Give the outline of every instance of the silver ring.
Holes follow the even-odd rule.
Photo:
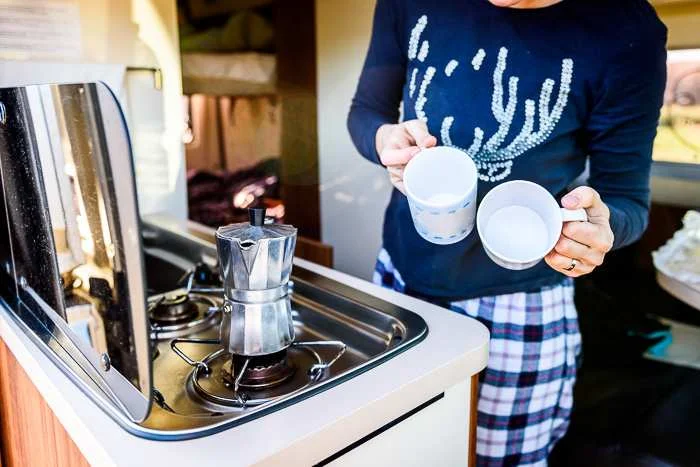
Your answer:
[[[232,289],[226,290],[225,294],[227,298],[235,302],[250,304],[271,302],[287,296],[288,292],[287,284],[285,284],[274,288],[259,290],[248,290]]]
[[[571,262],[570,266],[567,268],[565,268],[565,271],[569,272],[574,270],[578,264],[578,262],[576,259],[572,259]]]

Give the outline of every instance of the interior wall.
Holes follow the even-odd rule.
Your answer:
[[[334,247],[334,266],[341,271],[367,279],[371,278],[375,260],[380,244],[384,210],[388,202],[390,186],[385,170],[367,161],[358,154],[351,140],[346,127],[346,119],[369,42],[375,0],[316,0],[317,32],[318,121],[322,236],[322,241]]]
[[[152,72],[129,73],[129,78],[141,81],[129,83],[131,112],[134,123],[134,147],[137,163],[137,182],[139,186],[139,202],[142,213],[165,213],[185,220],[187,216],[187,196],[184,148],[182,137],[184,126],[184,116],[182,104],[182,84],[176,0],[131,0],[131,18],[138,28],[138,40],[145,45],[148,53],[136,55],[134,59],[144,62],[136,65],[157,67],[162,75],[162,88],[157,90]]]
[[[42,56],[18,54],[0,58],[0,84],[7,86],[63,82],[104,81],[113,89],[126,113],[134,153],[141,212],[145,214],[164,211],[179,218],[185,219],[187,212],[183,145],[181,138],[183,126],[177,16],[175,0],[75,0],[80,16],[80,52],[71,62],[60,61],[51,55]],[[149,71],[127,71],[127,67],[157,68],[163,72],[162,89],[155,88],[153,73]]]

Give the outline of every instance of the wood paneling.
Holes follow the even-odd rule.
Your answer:
[[[329,268],[333,268],[333,247],[320,242],[303,237],[298,237],[295,252],[295,256]]]
[[[69,467],[80,467],[89,465],[75,444],[71,439],[22,368],[2,340],[0,340],[0,454],[2,461],[2,467],[64,466]]]
[[[286,221],[298,227],[300,235],[316,240],[320,239],[320,212],[317,115],[315,9],[315,0],[278,0],[275,5],[277,54],[278,92],[281,102],[281,190],[286,212]]]

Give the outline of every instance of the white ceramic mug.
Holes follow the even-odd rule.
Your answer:
[[[535,266],[554,248],[561,234],[565,222],[589,220],[585,209],[569,210],[561,208],[553,196],[543,187],[533,182],[517,180],[504,183],[495,187],[485,196],[480,205],[477,216],[477,229],[486,253],[497,264],[510,270],[523,270]]]
[[[478,178],[476,165],[466,153],[454,148],[442,146],[422,150],[406,166],[403,179],[406,193],[415,228],[421,237],[434,244],[445,245],[456,243],[467,237],[473,229],[475,220],[476,210],[477,182]]]

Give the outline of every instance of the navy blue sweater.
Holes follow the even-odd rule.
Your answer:
[[[559,198],[584,170],[586,158],[590,158],[590,185],[599,192],[610,209],[616,249],[639,239],[647,224],[651,154],[662,102],[666,75],[666,29],[646,0],[565,0],[552,6],[536,9],[499,8],[484,0],[437,2],[429,0],[378,0],[370,46],[348,119],[349,131],[361,155],[379,164],[375,143],[376,130],[384,123],[397,123],[403,108],[402,120],[423,119],[441,144],[463,148],[476,163],[479,170],[479,201],[496,184],[517,178],[537,182]],[[560,281],[562,277],[543,262],[529,270],[515,272],[499,268],[486,257],[475,230],[464,242],[443,247],[426,242],[415,231],[405,196],[395,189],[385,215],[383,243],[412,294],[445,299],[458,299],[534,290]]]

